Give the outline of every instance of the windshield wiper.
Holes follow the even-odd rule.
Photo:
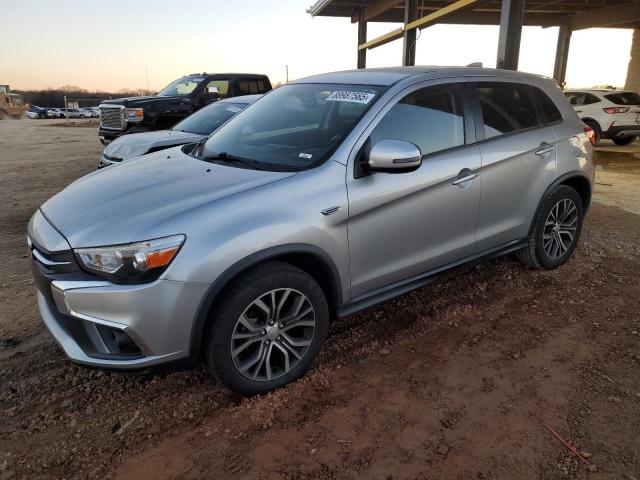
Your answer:
[[[260,162],[259,162],[245,158],[232,155],[225,152],[219,152],[219,153],[212,155],[207,156],[200,158],[204,161],[211,162],[221,161],[225,163],[237,164],[241,165],[257,170],[263,170],[265,169]]]

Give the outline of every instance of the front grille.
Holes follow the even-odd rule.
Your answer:
[[[32,262],[44,273],[49,275],[58,274],[71,273],[79,271],[73,252],[70,250],[58,252],[50,252],[33,242],[29,239],[29,246]]]
[[[102,128],[116,130],[124,130],[125,126],[124,109],[119,108],[107,107],[100,107],[100,125]]]

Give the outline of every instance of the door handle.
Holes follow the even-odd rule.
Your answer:
[[[538,148],[535,152],[535,155],[540,156],[546,155],[547,154],[555,150],[554,146],[546,142],[542,142]]]
[[[452,185],[458,185],[474,179],[478,177],[478,173],[471,170],[467,168],[465,168],[460,171],[457,176],[452,182]]]

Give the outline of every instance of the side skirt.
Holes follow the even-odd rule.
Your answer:
[[[406,293],[452,273],[460,269],[468,267],[487,260],[514,252],[527,246],[529,239],[525,238],[516,240],[462,259],[460,260],[392,284],[361,295],[342,305],[337,310],[337,315],[339,318],[351,315],[368,308]]]

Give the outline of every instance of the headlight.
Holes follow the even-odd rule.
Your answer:
[[[175,235],[167,237],[129,244],[104,247],[74,249],[75,255],[86,270],[118,283],[145,283],[156,279],[166,268],[176,255],[186,239],[185,235]]]
[[[144,111],[143,108],[125,108],[125,119],[129,122],[138,122],[142,121],[144,115]]]

